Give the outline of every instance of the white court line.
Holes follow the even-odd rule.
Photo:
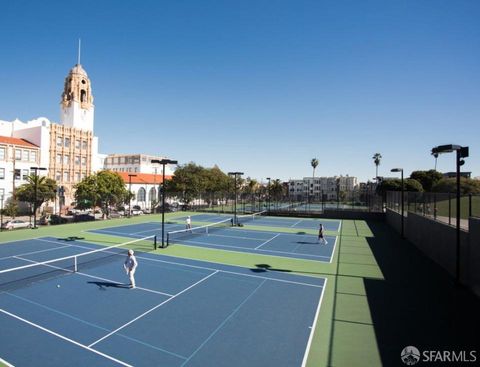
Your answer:
[[[305,367],[307,362],[309,352],[312,344],[314,332],[317,324],[318,319],[320,312],[320,310],[327,283],[327,278],[324,278],[325,280],[324,286],[322,290],[315,316],[313,324],[311,328],[310,334],[304,356],[303,361],[301,367]]]
[[[276,281],[284,283],[315,287],[318,288],[322,288],[324,285],[319,285],[300,282],[288,280],[272,278],[264,277],[257,275],[249,274],[245,274],[237,272],[225,270],[222,270],[206,267],[181,263],[170,261],[141,257],[137,257],[143,260],[147,260],[181,266],[188,267],[205,270],[218,271],[222,273],[238,275],[242,276],[269,280]],[[315,261],[317,260],[301,259],[307,261]],[[265,256],[267,255],[259,254],[259,256]],[[306,275],[297,275],[302,276],[306,277]],[[219,263],[218,264],[224,265],[226,264]],[[314,279],[320,279],[316,278]],[[325,278],[320,278],[321,279]]]
[[[296,222],[290,226],[292,228],[296,226],[298,224],[300,224],[303,220],[303,219]]]
[[[222,235],[214,233],[208,235],[210,236],[217,237],[221,237],[239,239],[247,240],[262,241],[266,239],[262,238],[258,238],[248,237],[238,236],[226,235]]]
[[[5,359],[0,358],[0,363],[2,363],[6,365],[8,367],[13,367],[15,366],[11,364],[4,360]]]
[[[170,298],[155,306],[149,310],[148,310],[135,318],[111,332],[94,342],[87,347],[91,347],[96,344],[114,334],[146,315],[150,313],[156,309],[169,302],[180,295],[197,285],[203,282],[212,276],[218,273],[219,271],[218,270],[205,277],[176,294]]]
[[[14,258],[24,261],[37,264],[40,266],[43,265],[54,269],[63,271],[68,273],[72,273],[91,278],[110,282],[119,285],[124,285],[124,284],[113,280],[96,276],[81,272],[77,272],[64,268],[56,266],[49,264],[45,264],[28,259],[15,256]],[[166,293],[142,287],[137,287],[137,289],[152,293],[168,296],[168,297],[172,297],[173,295]],[[115,255],[119,255],[118,254],[106,251],[107,253],[111,253]]]
[[[41,326],[2,309],[0,309],[0,313],[1,312],[7,315],[25,323],[57,337],[75,345],[106,358],[119,364],[123,366],[130,367],[134,367],[126,363],[106,354],[94,349],[89,346],[86,346],[78,342],[57,333]]]
[[[330,254],[330,259],[329,263],[332,263],[335,252],[335,251],[337,244],[338,236],[335,236],[335,240],[334,245],[332,249],[331,256]]]
[[[59,249],[70,247],[70,245],[66,245],[58,247],[57,247],[41,250],[24,253],[13,255],[6,257],[0,258],[0,260],[4,260],[17,257],[18,256],[23,256],[36,254],[45,252],[52,251]]]
[[[270,242],[280,235],[281,234],[278,234],[268,240],[259,245],[260,246],[255,247],[255,250],[257,250],[261,247]]]

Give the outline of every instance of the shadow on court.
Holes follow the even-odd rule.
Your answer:
[[[57,240],[62,241],[70,242],[71,241],[83,240],[86,238],[82,237],[72,236],[71,237],[61,238],[57,238]]]
[[[470,350],[478,350],[480,331],[480,300],[467,290],[455,286],[452,277],[438,265],[428,258],[410,242],[404,240],[386,224],[382,222],[368,221],[367,225],[373,233],[372,237],[365,238],[384,279],[380,279],[364,276],[365,298],[360,294],[347,295],[336,291],[337,309],[345,306],[345,300],[359,300],[357,306],[361,304],[361,298],[366,299],[372,321],[340,320],[336,321],[358,328],[358,324],[372,325],[382,364],[386,366],[401,365],[400,352],[407,346],[414,346],[421,351],[466,351],[468,357]],[[339,276],[348,279],[351,275],[340,272]],[[344,264],[340,255],[340,267]]]
[[[93,284],[99,287],[100,290],[106,290],[106,288],[129,288],[131,287],[127,284],[118,283],[112,282],[107,282],[93,281],[89,281],[88,284]]]

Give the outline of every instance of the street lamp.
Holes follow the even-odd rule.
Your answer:
[[[268,180],[267,193],[268,191],[268,213],[270,213],[270,203],[271,199],[270,188],[270,182],[271,178],[269,177],[265,178]]]
[[[151,163],[157,163],[162,165],[162,218],[162,248],[166,247],[165,246],[164,239],[164,224],[165,204],[166,189],[165,186],[165,165],[170,164],[178,164],[178,161],[174,160],[165,159],[159,160],[153,159],[155,160],[151,160]]]
[[[404,238],[404,181],[403,168],[395,168],[391,169],[391,172],[401,172],[401,237]]]
[[[132,193],[131,189],[132,181],[131,183],[132,177],[137,177],[137,175],[135,174],[128,174],[129,180],[129,218],[130,218],[132,214],[131,205],[131,199]]]
[[[456,150],[456,213],[457,211],[456,220],[456,284],[460,286],[460,218],[460,166],[464,165],[464,160],[461,158],[465,158],[469,156],[469,147],[464,147],[457,145],[450,144],[448,145],[443,145],[432,148],[431,153],[434,156],[439,154],[446,153],[450,153]]]
[[[0,195],[0,227],[0,233],[3,229],[3,206],[4,198],[4,194]]]
[[[31,167],[29,168],[35,172],[34,189],[34,199],[33,208],[34,220],[33,229],[37,229],[36,222],[37,201],[38,178],[38,170],[47,170],[47,168],[41,167]]]
[[[228,175],[233,175],[234,177],[234,190],[235,194],[234,201],[234,222],[233,220],[234,225],[238,225],[237,220],[237,180],[237,176],[240,176],[244,174],[243,172],[228,172]]]

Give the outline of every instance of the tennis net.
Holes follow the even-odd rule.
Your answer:
[[[266,216],[268,212],[266,209],[265,211],[263,211],[255,213],[245,215],[237,216],[237,224],[242,224],[251,221],[257,220],[261,218],[262,216]]]
[[[231,218],[228,219],[198,227],[194,227],[190,229],[179,230],[167,232],[167,239],[166,244],[167,246],[179,239],[183,240],[195,237],[201,235],[206,235],[217,230],[229,227],[231,227],[233,222]]]
[[[80,241],[74,245],[66,246],[61,246],[52,249],[35,251],[6,258],[8,262],[26,264],[0,270],[0,290],[4,291],[24,286],[46,279],[52,278],[69,273],[73,273],[93,267],[111,261],[123,261],[128,249],[132,249],[136,252],[143,252],[152,251],[156,245],[156,236],[148,236],[112,246],[94,249],[90,249],[87,243],[82,244]],[[72,252],[85,251],[76,254],[42,261],[35,261],[34,256],[43,257],[50,252],[61,251],[67,251]]]

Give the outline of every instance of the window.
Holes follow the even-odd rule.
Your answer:
[[[0,160],[5,160],[5,149],[4,147],[0,147]]]
[[[82,180],[86,178],[86,174],[84,171],[81,175]]]
[[[55,179],[57,182],[61,182],[62,176],[61,172],[59,171],[57,171],[56,174]]]
[[[30,162],[36,162],[37,160],[37,152],[35,151],[31,151],[30,154]]]
[[[23,169],[22,172],[22,178],[23,180],[27,180],[27,178],[29,174],[29,170],[27,169]]]
[[[21,176],[21,170],[19,169],[15,169],[14,174],[14,179],[16,180],[20,180]]]
[[[76,182],[80,182],[81,178],[81,176],[79,172],[76,172],[75,175],[75,180]]]
[[[5,179],[5,170],[4,168],[0,168],[0,178],[1,180]]]
[[[137,201],[142,202],[144,202],[146,197],[146,192],[144,188],[143,187],[139,189],[137,195]]]
[[[81,160],[80,162],[80,156],[75,156],[75,165],[80,165]]]
[[[120,157],[120,164],[125,164],[125,157]]]
[[[82,166],[86,166],[86,157],[81,157],[81,160]]]
[[[82,140],[82,149],[86,150],[87,148],[87,141],[86,140]]]
[[[65,171],[63,174],[63,182],[69,182],[70,180],[70,175],[68,171]]]
[[[22,153],[21,149],[15,149],[15,160],[21,160],[22,158]]]
[[[68,165],[70,160],[70,156],[68,155],[64,155],[63,157],[63,161],[64,165]]]
[[[78,138],[75,142],[75,148],[80,149],[81,145],[80,139],[79,141]]]
[[[29,160],[29,151],[27,150],[23,150],[22,155],[22,160],[26,162],[30,161]]]
[[[56,142],[57,147],[62,147],[63,145],[63,138],[61,137],[57,137]]]
[[[4,189],[2,188],[0,188],[0,198],[3,199],[4,199]]]
[[[57,164],[61,164],[62,162],[62,156],[61,154],[57,154],[56,157],[56,162]]]
[[[64,141],[64,144],[65,148],[69,148],[70,146],[70,138],[68,138],[66,137]]]

